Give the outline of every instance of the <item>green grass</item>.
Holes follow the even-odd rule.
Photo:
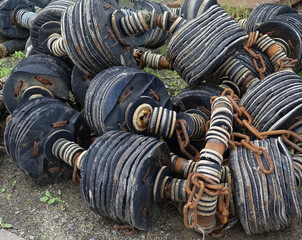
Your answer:
[[[229,5],[222,5],[222,8],[226,11],[232,16],[234,16],[235,15],[238,19],[238,17],[243,18],[248,18],[249,14],[250,14],[250,10],[246,8],[234,8]]]
[[[14,68],[12,67],[8,67],[10,66],[6,64],[8,63],[3,63],[0,59],[0,70],[1,68],[0,73],[0,78],[7,76],[12,72],[10,71]]]
[[[15,53],[10,55],[10,56],[6,58],[0,59],[0,78],[4,77],[9,75],[14,67],[25,57],[24,53],[21,51],[16,51]]]
[[[187,83],[183,80],[181,78],[176,71],[166,70],[156,70],[149,68],[145,68],[144,71],[152,74],[156,76],[163,81],[168,92],[171,98],[174,98],[180,91],[186,87],[187,87]]]

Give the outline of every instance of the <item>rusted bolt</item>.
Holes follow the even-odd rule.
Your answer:
[[[151,168],[149,167],[146,172],[142,180],[143,182],[148,178],[150,174]]]
[[[111,4],[109,3],[108,3],[103,6],[104,10],[107,10],[111,8]]]
[[[56,122],[51,124],[53,128],[57,128],[62,127],[68,125],[68,121],[64,120],[66,121],[62,121]]]
[[[38,155],[39,147],[39,142],[35,140],[33,144],[34,144],[32,154],[33,157],[36,157]]]
[[[141,210],[144,215],[147,215],[148,212],[146,207],[142,207]]]
[[[53,85],[51,84],[53,83],[48,80],[44,78],[40,77],[35,77],[35,79],[42,83],[44,85]]]
[[[120,103],[124,101],[125,101],[126,98],[130,96],[133,90],[133,87],[131,87],[127,89],[119,98],[117,102]]]
[[[115,35],[114,34],[108,26],[106,26],[106,30],[109,36],[112,41],[116,41]]]
[[[23,81],[19,81],[16,87],[14,92],[14,96],[17,97],[19,94],[23,84]]]

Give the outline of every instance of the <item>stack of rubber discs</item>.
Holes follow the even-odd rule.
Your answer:
[[[171,109],[171,102],[167,91],[162,81],[154,75],[144,72],[140,70],[127,67],[121,67],[117,66],[104,70],[94,77],[87,91],[85,101],[85,115],[88,123],[96,134],[101,135],[107,131],[120,129],[119,125],[126,127],[126,109],[129,114],[135,110],[140,104],[147,103],[152,106],[160,106]],[[154,98],[151,92],[153,92],[158,96]],[[128,127],[132,121],[128,121],[127,123]]]
[[[151,114],[148,126],[148,130],[147,131],[148,135],[168,138],[172,138],[175,129],[176,119],[176,112],[162,107],[154,107]]]
[[[29,30],[20,26],[16,24],[13,24],[13,22],[11,18],[13,13],[17,8],[21,9],[25,9],[34,12],[35,10],[33,5],[30,1],[22,0],[5,0],[0,2],[0,35],[7,39],[17,39],[15,38],[21,39],[19,38],[24,39],[29,37]]]
[[[45,96],[58,98],[67,101],[70,88],[70,77],[71,71],[67,64],[60,59],[43,54],[38,54],[36,55],[32,55],[22,60],[12,71],[4,87],[4,101],[7,109],[10,113],[14,111],[14,109],[34,94],[41,94]]]
[[[270,131],[278,129],[288,129],[294,122],[296,117],[301,115],[302,103],[302,78],[293,72],[289,71],[282,71],[271,74],[262,80],[262,81],[244,94],[239,103],[240,106],[244,106],[253,120],[253,125],[260,131]]]
[[[247,27],[246,31],[248,32],[252,32],[256,30],[261,24],[266,22],[280,15],[290,13],[296,13],[298,12],[294,9],[288,6],[279,4],[264,3],[257,5],[252,11],[247,20]]]
[[[46,98],[38,98],[27,101],[14,111],[11,116],[5,129],[4,139],[7,152],[16,164],[30,177],[43,183],[55,182],[70,178],[72,169],[62,161],[55,158],[46,158],[45,149],[51,152],[51,148],[45,148],[46,139],[53,132],[59,129],[66,129],[72,134],[74,138],[69,140],[77,139],[85,145],[90,141],[90,132],[84,118],[80,113],[58,100],[45,97]],[[62,121],[67,121],[68,124],[62,127],[56,127],[51,124]]]
[[[181,112],[176,114],[176,112],[162,107],[154,107],[148,124],[147,134],[153,136],[168,138],[172,138],[175,130],[177,119],[181,119],[185,121],[188,134],[190,140],[200,140],[205,134],[205,124],[208,120],[208,116],[204,113],[198,109],[190,109],[185,112]]]
[[[231,167],[233,179],[235,195],[236,209],[238,213],[240,221],[246,233],[251,234],[256,234],[273,231],[277,231],[288,227],[294,223],[300,222],[301,218],[301,202],[297,187],[296,179],[293,171],[294,167],[293,161],[281,137],[262,140],[257,140],[253,142],[255,145],[266,148],[271,158],[274,168],[273,172],[269,174],[264,174],[260,169],[253,152],[244,147],[236,147],[230,154]],[[270,169],[268,159],[261,153],[261,161],[266,170]]]
[[[177,34],[173,34],[168,44],[167,49],[166,56],[171,65],[186,82],[191,86],[200,84],[206,77],[208,75],[217,69],[223,62],[227,53],[228,53],[242,47],[243,42],[246,40],[247,36],[243,30],[230,16],[227,12],[217,5],[214,5],[201,15],[193,20],[187,21],[177,30]]]
[[[68,8],[64,13],[61,20],[62,35],[65,48],[69,57],[80,70],[89,75],[95,75],[104,69],[114,66],[122,65],[135,67],[137,64],[132,56],[133,48],[133,43],[129,37],[125,36],[123,40],[128,44],[126,46],[119,43],[118,39],[114,36],[112,27],[111,26],[111,15],[115,10],[119,10],[118,4],[113,1],[110,2],[110,8],[106,8],[108,2],[104,0],[99,1],[95,0],[85,0],[78,2],[74,5]]]
[[[296,152],[294,152],[293,160],[294,164],[294,169],[297,182],[297,185],[300,186],[302,185],[302,153]],[[288,130],[292,131],[300,136],[302,136],[302,120],[297,120]],[[302,147],[302,141],[294,137],[291,137],[291,141],[295,143],[297,146]]]
[[[215,0],[186,0],[183,4],[181,8],[181,11],[180,16],[185,19],[190,20],[195,18],[198,16],[199,16],[212,6],[217,4],[217,1]]]
[[[198,109],[190,109],[185,112],[183,112],[177,113],[177,119],[182,119],[186,121],[188,134],[190,138],[191,141],[197,140],[197,141],[201,139],[205,136],[205,125],[208,120],[208,116],[202,111]]]
[[[136,45],[139,46],[144,46],[144,47],[153,49],[161,46],[164,45],[169,36],[169,32],[167,31],[163,31],[161,28],[157,27],[155,29],[151,29],[145,32],[144,34],[140,35],[136,35],[134,39]],[[171,12],[171,11],[166,5],[146,0],[142,1],[136,1],[134,4],[133,9],[136,11],[140,11],[140,10],[152,12],[154,10],[157,14],[161,14],[166,11]]]
[[[158,219],[162,208],[153,201],[153,194],[155,179],[159,170],[163,166],[170,166],[170,153],[166,143],[157,140],[157,139],[119,131],[111,131],[103,135],[93,142],[88,150],[83,163],[81,171],[82,178],[81,185],[81,191],[86,203],[90,206],[92,210],[101,215],[107,216],[119,222],[130,224],[138,229],[145,230],[153,226]]]
[[[236,83],[230,80],[228,76],[223,76],[221,77],[220,77],[218,82],[219,86],[220,87],[224,89],[228,88],[232,89],[237,96],[241,96],[241,92],[239,88]]]
[[[39,35],[43,35],[43,33],[47,27],[51,24],[56,27],[54,27],[51,31],[53,33],[60,33],[61,31],[61,24],[60,26],[61,17],[64,11],[70,6],[76,3],[78,1],[76,0],[62,0],[58,1],[53,1],[48,5],[41,11],[39,12],[34,20],[30,30],[30,36],[34,50],[38,53],[50,53],[50,51],[45,47],[45,43],[40,41],[42,40],[41,36],[39,39]],[[48,28],[45,34],[49,35],[49,30]]]

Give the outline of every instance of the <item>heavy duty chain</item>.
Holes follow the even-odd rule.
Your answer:
[[[256,159],[259,167],[261,171],[265,174],[271,174],[274,169],[274,165],[270,156],[266,149],[267,148],[257,146],[251,142],[249,137],[247,135],[239,133],[233,132],[232,135],[232,140],[229,140],[229,141],[231,148],[236,148],[234,147],[238,146],[242,147],[243,146],[247,148],[253,152]],[[261,163],[260,155],[263,154],[264,154],[269,164],[269,170],[266,170],[264,167],[262,161]],[[239,142],[234,140],[235,137],[240,138],[242,138],[243,139]]]
[[[199,202],[201,198],[205,188],[204,182],[196,177],[202,177],[202,174],[201,174],[193,172],[188,175],[186,187],[186,192],[187,192],[189,196],[188,201],[184,206],[183,212],[184,218],[184,225],[188,228],[194,228],[197,223],[197,218],[198,214],[197,210],[198,206],[198,202]],[[193,211],[194,220],[193,220],[192,224],[188,224],[188,213],[189,209]],[[196,198],[195,201],[193,199],[197,192],[198,189],[198,193]]]
[[[183,210],[184,218],[184,225],[188,228],[193,228],[197,225],[198,208],[198,204],[203,194],[204,193],[210,196],[218,196],[218,207],[216,215],[224,225],[225,223],[226,225],[229,214],[228,210],[230,203],[230,192],[229,188],[215,182],[211,179],[203,174],[193,172],[188,175],[187,179],[186,192],[188,193],[189,197],[188,201],[185,205]],[[193,211],[194,220],[193,220],[192,224],[188,224],[188,211],[189,209]],[[195,201],[194,199],[195,196]]]
[[[189,135],[187,131],[186,124],[185,120],[179,119],[178,118],[175,131],[177,136],[178,144],[179,142],[180,149],[183,154],[190,159],[197,161],[199,161],[200,156],[200,152],[190,143],[190,140]],[[194,156],[190,153],[191,151],[194,155]]]
[[[243,47],[245,51],[251,55],[253,59],[253,63],[256,70],[259,74],[260,79],[262,79],[266,76],[264,76],[264,72],[266,71],[266,67],[262,56],[260,54],[256,54],[251,48],[255,43],[257,39],[258,35],[258,32],[251,32],[250,34],[249,32],[249,37],[247,41],[247,42],[244,47]],[[257,60],[260,60],[262,67],[259,68],[257,62]]]
[[[294,68],[298,62],[298,60],[297,59],[287,58],[280,58],[277,62],[278,66],[279,66],[277,70],[275,71],[281,71],[285,68]]]
[[[292,136],[302,141],[302,137],[295,133],[291,131],[287,130],[279,130],[263,132],[258,131],[252,123],[252,119],[244,107],[239,107],[237,103],[238,103],[239,97],[234,94],[233,90],[229,89],[225,89],[221,96],[226,96],[230,100],[233,105],[234,111],[234,118],[238,124],[242,126],[247,128],[254,136],[261,140],[269,136],[278,135],[282,135],[283,141],[290,146],[299,152],[302,152],[302,148],[297,145],[288,139]],[[233,132],[231,140],[229,142],[230,146],[234,148],[236,146],[243,146],[251,150],[254,154],[258,164],[262,172],[266,174],[270,174],[274,168],[270,155],[264,147],[259,147],[252,143],[247,135],[242,134]],[[265,155],[268,161],[270,168],[269,170],[264,169],[263,165],[260,159],[260,155],[263,153]],[[241,138],[241,141],[239,142],[234,141],[235,137]]]

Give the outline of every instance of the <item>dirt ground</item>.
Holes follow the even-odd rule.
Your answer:
[[[115,222],[108,218],[97,215],[85,205],[81,195],[79,185],[69,181],[58,184],[42,186],[33,181],[22,172],[12,161],[7,155],[1,153],[0,158],[0,218],[2,218],[4,223],[13,225],[9,231],[29,240],[47,239],[52,240],[77,240],[82,239],[88,240],[111,239],[202,239],[202,235],[195,232],[184,227],[182,218],[175,206],[171,203],[167,208],[163,209],[161,216],[154,228],[148,231],[138,231],[130,237],[126,237],[123,232],[116,232],[113,228]],[[232,227],[222,239],[229,240],[233,239],[256,240],[271,240],[302,239],[302,225],[296,225],[289,229],[273,233],[251,236],[246,235],[239,222]],[[53,204],[42,203],[39,199],[44,196],[47,189],[50,192],[52,197],[59,197],[63,202],[57,202]]]

